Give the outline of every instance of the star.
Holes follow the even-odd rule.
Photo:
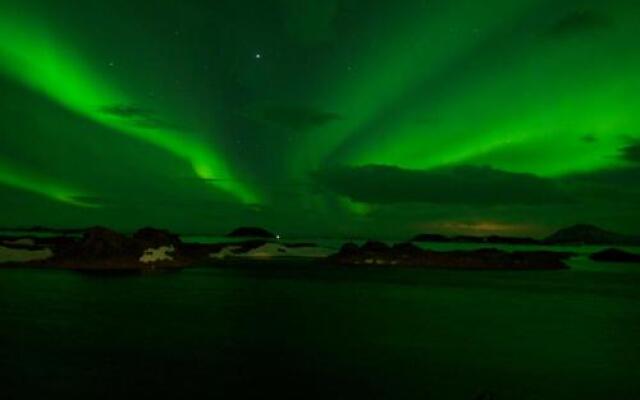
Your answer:
[[[259,60],[260,59],[262,58],[262,54],[260,53],[256,53],[255,56],[255,58]]]

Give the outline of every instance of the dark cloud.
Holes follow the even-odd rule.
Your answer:
[[[579,11],[574,11],[566,15],[554,23],[549,31],[550,35],[558,37],[563,37],[581,33],[597,31],[610,28],[613,25],[611,19],[606,15],[590,10],[581,10]]]
[[[273,124],[293,130],[304,130],[323,126],[335,121],[342,119],[341,115],[335,113],[318,110],[310,108],[290,106],[277,106],[273,107],[268,107],[255,112],[252,118],[265,123]]]
[[[637,183],[640,181],[640,168],[636,167],[628,168],[614,168],[565,176],[557,180],[560,185],[575,196],[580,198],[584,202],[596,201],[610,204],[619,211],[628,205],[631,205],[633,209],[637,209],[637,204],[640,200],[640,188]]]
[[[640,180],[640,167],[631,167],[627,168],[616,168],[606,169],[585,173],[566,176],[560,179],[563,183],[573,183],[577,182],[586,183],[594,185],[606,185],[616,187],[632,189],[635,191],[640,192],[640,188],[637,184]]]
[[[586,135],[585,135],[581,138],[583,142],[588,143],[594,143],[598,141],[598,137],[592,134],[588,134]]]
[[[637,143],[633,143],[626,146],[622,149],[622,155],[625,160],[628,161],[635,163],[640,163],[640,142],[635,142]]]
[[[640,168],[614,168],[610,169],[606,169],[590,172],[565,176],[561,180],[565,182],[585,182],[601,184],[621,185],[625,185],[629,183],[636,182],[640,179]]]
[[[483,206],[514,205],[535,205],[569,203],[573,200],[552,181],[544,179],[528,174],[504,172],[487,167],[459,167],[422,171],[407,170],[395,167],[381,166],[367,166],[356,168],[343,167],[318,171],[314,175],[315,180],[333,192],[350,198],[355,201],[372,204],[386,204],[412,202],[453,205],[479,205]]]
[[[101,109],[102,112],[109,115],[122,118],[147,118],[155,114],[150,110],[136,106],[130,105],[109,105],[111,106],[106,106]]]
[[[112,117],[126,120],[131,124],[141,128],[155,129],[158,128],[170,128],[174,126],[157,117],[155,112],[151,110],[133,105],[111,105],[101,108],[101,112]]]
[[[169,123],[160,119],[154,118],[146,118],[142,119],[133,120],[132,123],[137,126],[141,128],[153,129],[166,128],[175,128],[176,126]]]

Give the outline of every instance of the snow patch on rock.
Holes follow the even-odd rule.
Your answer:
[[[175,252],[175,248],[172,244],[172,246],[164,246],[157,248],[152,248],[145,250],[143,254],[140,258],[140,262],[148,264],[148,263],[152,263],[164,261],[173,261],[174,259],[169,253]]]
[[[240,256],[251,258],[268,258],[286,255],[287,249],[283,246],[278,244],[272,243],[267,243],[259,247],[252,249]]]
[[[47,248],[34,250],[30,249],[11,248],[11,247],[0,246],[0,263],[5,263],[38,261],[45,260],[50,258],[54,255],[51,249]]]
[[[236,246],[227,246],[229,247],[224,247],[222,250],[217,253],[211,253],[209,256],[210,258],[223,259],[230,257],[238,256],[238,254],[234,253],[234,251],[239,249],[242,247]]]
[[[228,257],[249,258],[259,259],[285,257],[316,258],[324,258],[336,252],[330,249],[319,247],[289,247],[276,243],[264,243],[266,244],[250,250],[244,253],[238,253],[234,252],[242,247],[230,246],[226,247],[219,252],[210,255],[211,258],[223,259]]]
[[[35,246],[35,242],[33,239],[29,238],[19,238],[21,239],[10,240],[6,240],[2,242],[7,245],[28,246]]]

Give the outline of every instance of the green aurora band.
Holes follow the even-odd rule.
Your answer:
[[[192,133],[176,130],[170,127],[145,126],[136,121],[105,113],[105,108],[114,107],[127,107],[136,103],[109,84],[99,75],[83,64],[82,59],[68,46],[54,39],[53,33],[46,30],[35,21],[25,21],[14,15],[3,14],[0,9],[0,70],[18,79],[35,90],[39,91],[68,109],[115,130],[159,147],[189,162],[197,176],[206,182],[212,183],[217,187],[230,193],[246,204],[259,203],[259,198],[255,192],[238,181],[223,158],[212,149],[210,144],[200,143]],[[57,190],[49,191],[39,190],[40,194],[45,194],[54,199],[61,199]],[[38,186],[40,182],[19,185],[21,188]],[[15,180],[7,179],[2,181],[11,184]]]
[[[476,83],[466,82],[462,75],[457,83],[447,79],[448,87],[436,94],[436,102],[430,99],[423,105],[416,101],[392,121],[379,121],[367,127],[367,135],[359,145],[349,145],[344,161],[350,165],[385,164],[417,169],[426,169],[459,163],[485,165],[512,172],[527,172],[542,176],[555,176],[578,172],[591,171],[617,165],[617,154],[640,123],[640,116],[632,111],[636,105],[636,94],[640,86],[640,78],[636,72],[640,66],[640,57],[635,49],[636,41],[628,37],[618,39],[616,48],[610,48],[598,37],[585,46],[581,41],[568,38],[570,51],[565,46],[530,44],[522,37],[522,47],[527,49],[526,53],[510,47],[496,56],[511,67],[506,72],[500,65],[480,66],[484,76],[474,77]],[[628,24],[629,29],[640,33],[633,19],[621,16],[618,20]],[[585,140],[589,136],[598,141],[597,147]],[[474,84],[474,91],[459,89]],[[575,65],[584,66],[576,70]]]
[[[356,78],[344,80],[340,86],[326,84],[337,98],[327,102],[350,117],[343,123],[335,124],[313,132],[314,146],[304,145],[311,154],[301,149],[312,168],[340,164],[353,166],[388,165],[412,169],[429,169],[458,164],[491,166],[506,171],[532,173],[541,176],[559,176],[571,173],[592,171],[621,165],[618,153],[640,126],[640,116],[635,111],[640,80],[640,55],[637,51],[637,39],[640,33],[635,17],[619,5],[610,7],[616,21],[616,28],[606,32],[589,32],[550,38],[551,23],[527,26],[530,14],[548,12],[548,1],[508,2],[496,0],[480,4],[474,1],[450,2],[431,2],[422,15],[414,15],[406,21],[399,20],[386,34],[381,35],[378,27],[368,40],[384,40],[354,63],[360,69]],[[459,19],[475,29],[452,34]]]
[[[79,207],[86,207],[91,208],[96,206],[88,202],[82,201],[82,197],[87,195],[76,188],[72,188],[60,182],[56,182],[49,177],[42,176],[36,172],[27,170],[16,166],[5,163],[0,160],[0,183],[16,188],[45,196],[51,199],[67,204]]]
[[[312,169],[320,167],[323,161],[335,148],[359,132],[370,130],[370,123],[401,99],[413,87],[429,77],[436,75],[447,68],[459,55],[470,51],[487,35],[502,27],[514,18],[526,12],[535,1],[507,2],[496,0],[479,3],[473,0],[452,1],[440,0],[415,6],[398,5],[399,10],[390,16],[386,25],[370,27],[366,37],[366,43],[376,43],[375,47],[366,45],[355,60],[351,54],[344,55],[346,65],[353,65],[354,72],[347,75],[348,79],[326,82],[318,97],[323,100],[317,103],[332,105],[333,109],[348,116],[344,121],[314,134],[309,142],[303,142],[300,151],[305,159],[295,159],[293,169],[300,169],[300,162],[307,162]],[[475,27],[473,31],[453,32],[461,19]],[[500,5],[501,18],[496,18],[496,9]],[[335,78],[334,74],[329,74],[331,78]]]

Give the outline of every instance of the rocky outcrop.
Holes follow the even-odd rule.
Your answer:
[[[213,259],[224,259],[228,257],[234,257],[251,251],[267,244],[267,241],[258,239],[254,240],[249,240],[238,242],[208,244],[198,243],[183,243],[177,248],[180,254],[190,259],[194,263],[206,264]]]
[[[210,258],[217,259],[269,259],[296,258],[318,259],[327,257],[336,251],[326,248],[320,247],[314,244],[303,243],[297,244],[286,244],[278,242],[264,242],[258,246],[248,246],[251,242],[243,243],[230,244],[216,252],[210,254]]]
[[[132,240],[124,235],[106,228],[100,227],[96,227],[87,230],[83,235],[81,239],[65,251],[61,252],[60,256],[67,258],[72,258],[85,260],[130,257],[136,257],[138,249]]]
[[[171,246],[178,247],[183,243],[178,235],[166,230],[147,227],[137,231],[132,235],[132,239],[141,247],[146,248],[165,246]]]
[[[640,254],[631,253],[620,249],[611,248],[605,250],[594,253],[590,255],[590,259],[601,262],[630,263],[640,263]]]
[[[329,261],[336,264],[353,266],[364,265],[397,266],[435,268],[468,269],[495,270],[493,269],[534,270],[552,270],[568,268],[564,261],[572,255],[568,253],[535,251],[531,252],[509,252],[493,249],[485,249],[466,251],[449,251],[441,252],[422,249],[411,243],[402,243],[391,246],[378,242],[367,242],[362,246],[358,246],[352,243],[345,244],[337,254],[329,257]]]
[[[186,266],[190,261],[175,252],[181,242],[178,236],[167,231],[150,228],[145,228],[138,231],[130,237],[103,227],[95,227],[86,230],[80,239],[60,243],[55,248],[55,256],[48,262],[51,266],[85,270],[130,270],[156,268],[174,268]]]

